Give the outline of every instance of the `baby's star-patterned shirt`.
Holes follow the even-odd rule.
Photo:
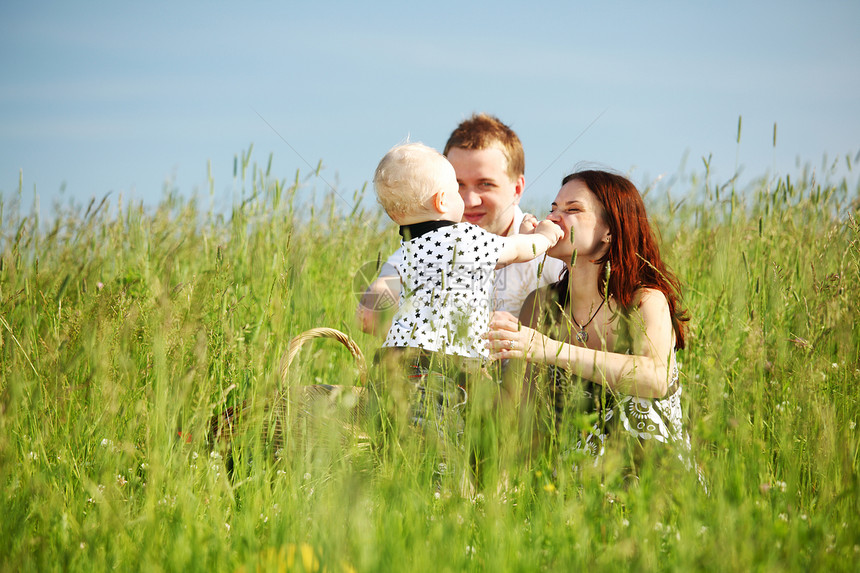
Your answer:
[[[475,358],[485,358],[490,355],[480,336],[487,331],[492,305],[492,292],[495,269],[505,243],[504,238],[488,232],[473,224],[444,221],[432,221],[401,228],[403,259],[401,270],[402,285],[400,303],[383,346],[420,348],[429,351]]]

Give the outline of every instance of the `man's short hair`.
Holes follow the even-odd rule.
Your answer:
[[[492,148],[497,148],[501,150],[507,161],[506,167],[508,175],[513,182],[524,174],[525,164],[523,148],[520,140],[514,131],[496,117],[485,113],[474,114],[459,124],[451,134],[446,144],[443,153],[447,156],[451,148],[460,148],[468,150],[480,150]]]
[[[395,219],[420,213],[435,194],[445,190],[445,186],[449,183],[456,192],[456,176],[453,168],[446,158],[436,150],[420,143],[406,143],[394,147],[386,153],[378,165],[373,180],[378,200],[391,218]]]

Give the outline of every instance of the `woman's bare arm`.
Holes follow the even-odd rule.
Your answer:
[[[596,383],[604,384],[613,391],[644,398],[662,398],[667,394],[671,373],[670,361],[674,344],[674,334],[667,300],[661,292],[651,289],[641,289],[637,306],[631,313],[631,333],[633,340],[632,354],[626,354],[589,349],[554,340],[534,329],[520,324],[512,316],[495,313],[491,322],[487,341],[491,351],[491,359],[522,358],[530,362],[558,366]],[[514,341],[514,348],[508,348],[510,339]]]

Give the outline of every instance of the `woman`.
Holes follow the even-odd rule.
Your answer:
[[[597,422],[580,445],[597,455],[603,454],[606,435],[625,432],[644,442],[677,443],[689,449],[689,441],[682,427],[679,378],[675,350],[684,348],[686,315],[681,307],[678,281],[663,263],[638,190],[627,178],[605,171],[581,171],[565,177],[548,218],[561,227],[565,235],[547,254],[564,261],[568,268],[558,283],[531,292],[520,313],[521,324],[509,313],[495,313],[487,337],[492,359],[522,358],[531,364],[527,369],[526,398],[535,396],[535,365],[548,365],[553,393],[572,393],[576,386],[565,386],[565,382],[583,380],[584,394],[599,414]]]

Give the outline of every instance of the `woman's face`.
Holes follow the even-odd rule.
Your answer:
[[[577,261],[584,263],[601,258],[609,248],[610,232],[605,220],[605,210],[598,198],[582,181],[573,180],[562,186],[553,203],[548,219],[561,227],[564,233],[563,238],[547,252],[551,256],[569,263],[575,249],[577,255]]]

